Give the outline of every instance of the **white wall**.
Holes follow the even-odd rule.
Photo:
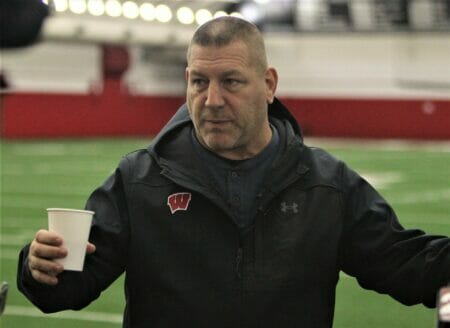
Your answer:
[[[267,50],[270,64],[277,68],[280,78],[278,95],[302,96],[385,97],[432,97],[450,99],[450,34],[400,34],[323,34],[288,35],[270,34],[266,35]],[[92,87],[101,83],[101,49],[93,44],[77,44],[44,42],[35,46],[20,50],[2,51],[2,69],[12,85],[18,90],[25,90],[41,92],[88,92]],[[161,52],[155,47],[150,57],[144,55],[144,50],[138,46],[130,47],[132,58],[132,64],[125,78],[131,92],[139,94],[183,95],[185,90],[184,73],[184,49],[171,49]]]
[[[184,71],[185,73],[184,49],[169,49],[163,50],[156,48],[149,48],[145,49],[138,46],[130,47],[130,53],[132,58],[130,68],[125,76],[125,80],[131,93],[144,95],[149,94],[156,95],[179,95],[185,93],[185,84]]]
[[[100,83],[102,79],[101,60],[101,52],[98,46],[91,44],[85,44],[49,42],[43,42],[30,47],[11,50],[9,49],[1,51],[1,63],[0,67],[11,87],[11,91],[56,92],[87,93],[92,87]]]
[[[294,95],[355,96],[396,97],[400,96],[411,97],[426,95],[439,97],[450,98],[450,34],[408,34],[330,35],[317,35],[312,34],[287,38],[274,35],[266,35],[267,50],[270,64],[277,68],[280,76],[279,94],[296,96]]]

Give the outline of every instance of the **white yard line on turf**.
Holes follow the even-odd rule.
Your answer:
[[[26,227],[31,225],[37,222],[47,222],[47,216],[45,212],[45,210],[43,210],[43,215],[41,216],[26,216],[20,217],[4,216],[0,221],[0,227],[1,227],[3,233],[5,229],[12,228],[18,228],[22,230],[23,230],[23,227]]]
[[[385,172],[381,173],[371,172],[367,172],[365,173],[361,173],[362,177],[364,178],[371,184],[377,188],[386,188],[390,186],[391,184],[400,182],[404,179],[403,178],[402,174],[398,172]]]
[[[40,189],[32,189],[27,186],[17,185],[15,186],[9,186],[8,189],[3,191],[3,195],[8,196],[11,194],[15,194],[19,193],[36,196],[35,195],[48,197],[49,196],[83,196],[88,197],[91,190],[87,191],[83,190],[78,190],[75,188],[66,187],[60,186],[56,186],[50,190],[49,188],[44,190]]]
[[[0,257],[2,261],[18,261],[19,257],[20,250],[26,243],[21,244],[23,245],[15,245],[17,246],[21,246],[21,247],[13,250],[14,249],[1,249],[0,252]]]
[[[101,312],[93,312],[85,311],[79,312],[71,311],[67,311],[51,314],[45,314],[34,308],[22,306],[12,305],[7,305],[5,309],[4,315],[8,316],[44,317],[58,319],[64,319],[86,321],[99,322],[121,324],[123,319],[122,314],[111,313]]]
[[[450,152],[450,142],[446,140],[442,141],[403,140],[399,139],[368,139],[346,138],[320,138],[306,137],[305,140],[306,145],[324,147],[346,147],[344,148],[353,147],[367,149],[391,151],[418,151],[416,150],[435,152]]]
[[[29,231],[31,232],[27,232],[16,234],[10,234],[2,233],[0,236],[0,245],[9,246],[20,246],[30,242],[33,239],[36,232],[33,232]]]
[[[115,168],[115,164],[109,168],[105,166],[97,166],[93,165],[94,161],[87,161],[83,163],[54,162],[52,163],[37,163],[33,166],[29,166],[25,164],[19,164],[14,167],[8,167],[3,169],[1,173],[3,177],[15,177],[35,175],[49,175],[53,176],[60,175],[66,176],[69,172],[71,176],[84,176],[87,174],[106,174],[110,172]]]
[[[440,190],[417,192],[409,193],[405,194],[400,197],[396,198],[390,198],[393,203],[409,204],[422,203],[431,203],[445,201],[450,201],[450,189],[442,189]]]
[[[15,155],[30,156],[36,156],[34,155],[43,156],[60,156],[65,155],[69,153],[69,148],[65,144],[61,143],[39,143],[35,142],[35,143],[15,145],[12,148],[12,153]]]

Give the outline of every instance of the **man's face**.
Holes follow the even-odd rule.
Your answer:
[[[221,156],[231,159],[243,159],[252,157],[261,151],[270,140],[271,132],[268,122],[267,103],[272,102],[277,82],[276,70],[271,69],[261,72],[252,61],[247,48],[242,42],[236,41],[227,46],[219,47],[202,47],[198,45],[193,45],[186,73],[187,85],[187,103],[190,115],[193,122],[197,137],[202,145]]]

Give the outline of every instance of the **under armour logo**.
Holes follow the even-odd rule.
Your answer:
[[[289,206],[286,202],[282,202],[281,205],[281,210],[283,213],[287,213],[287,211],[292,211],[294,213],[298,213],[298,204],[294,202],[290,205]]]
[[[190,202],[191,198],[191,193],[182,192],[184,193],[176,193],[168,196],[167,204],[171,210],[171,214],[173,214],[177,211],[181,210],[186,211]]]

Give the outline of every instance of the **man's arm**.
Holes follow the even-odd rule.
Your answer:
[[[61,271],[62,267],[50,259],[65,256],[66,250],[60,247],[62,241],[59,236],[44,230],[38,232],[34,241],[20,252],[17,282],[19,290],[26,295],[29,300],[44,312],[54,312],[67,309],[81,309],[97,298],[103,290],[109,286],[125,269],[127,257],[128,243],[128,213],[120,168],[106,182],[91,195],[87,203],[87,208],[94,210],[95,214],[92,225],[89,240],[91,244],[87,249],[88,253],[85,260],[84,270],[80,272],[70,271]]]
[[[406,305],[422,303],[429,307],[436,307],[436,296],[439,289],[450,281],[450,241],[449,237],[428,235],[417,229],[405,229],[399,222],[392,208],[369,184],[354,172],[344,166],[343,173],[343,180],[347,182],[348,187],[345,193],[344,201],[346,205],[345,217],[346,223],[346,239],[343,254],[343,270],[350,275],[355,276],[362,287],[386,294]]]

